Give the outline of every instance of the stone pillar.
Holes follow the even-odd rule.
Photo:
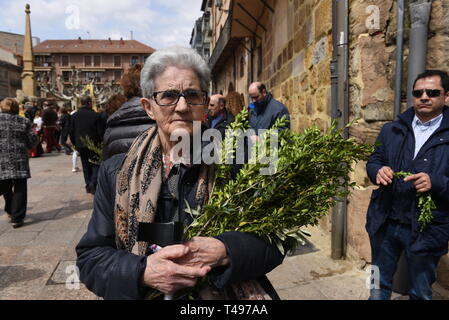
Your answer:
[[[24,68],[21,76],[22,80],[22,89],[26,97],[27,96],[35,96],[36,90],[36,84],[34,74],[34,62],[33,57],[32,38],[30,16],[30,5],[26,3],[26,23],[24,44],[23,59]]]

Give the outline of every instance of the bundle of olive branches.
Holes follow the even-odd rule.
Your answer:
[[[236,137],[249,127],[247,119],[248,113],[244,109],[227,131],[222,147],[222,163],[217,166],[215,185],[208,201],[204,206],[195,210],[188,208],[195,220],[186,231],[186,237],[201,236],[215,236],[224,232],[235,231],[252,233],[276,244],[283,254],[287,250],[291,250],[304,241],[305,234],[299,228],[310,225],[316,225],[321,217],[327,214],[338,198],[345,197],[355,185],[350,178],[353,163],[367,158],[372,151],[372,145],[358,144],[352,139],[343,139],[343,130],[337,130],[335,124],[325,133],[315,126],[305,129],[303,133],[296,133],[288,129],[277,131],[286,125],[285,119],[278,120],[273,127],[261,136],[259,140],[267,142],[277,133],[278,147],[258,154],[256,160],[243,165],[235,179],[231,179],[231,166],[225,161],[235,153],[236,141]],[[273,164],[263,161],[263,157],[277,160],[272,174],[260,174],[262,170]],[[253,153],[259,147],[255,144]]]

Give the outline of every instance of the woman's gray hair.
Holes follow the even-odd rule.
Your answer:
[[[155,90],[155,79],[165,71],[170,66],[175,66],[181,68],[188,68],[193,70],[197,75],[200,81],[201,89],[202,90],[208,91],[210,79],[211,77],[209,68],[206,62],[193,48],[177,47],[171,47],[159,50],[152,54],[146,61],[141,73],[141,86],[143,97],[150,98],[153,94]]]

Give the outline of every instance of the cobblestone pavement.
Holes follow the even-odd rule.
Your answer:
[[[71,157],[61,153],[52,153],[39,158],[30,159],[32,178],[28,180],[28,211],[24,226],[14,230],[3,210],[4,202],[0,196],[0,300],[13,299],[71,300],[78,299],[96,299],[95,295],[88,291],[83,284],[78,283],[74,277],[75,247],[86,230],[91,214],[93,197],[85,192],[82,172],[71,173]],[[365,300],[368,296],[366,281],[369,273],[356,267],[352,261],[335,261],[330,259],[329,236],[318,228],[309,228],[312,242],[297,251],[295,255],[286,257],[283,264],[267,275],[282,299],[291,300],[309,299],[314,300]],[[435,289],[435,299],[449,299],[448,292],[436,284]],[[396,294],[393,299],[405,299]]]

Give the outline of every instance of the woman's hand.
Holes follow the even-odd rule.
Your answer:
[[[177,263],[187,266],[192,266],[203,267],[208,266],[212,268],[220,266],[224,266],[228,264],[229,260],[227,254],[226,248],[223,243],[219,240],[211,237],[194,237],[189,241],[183,244],[190,249],[189,253],[179,259],[176,260]]]
[[[171,245],[163,248],[157,252],[147,257],[147,265],[142,280],[144,285],[154,288],[166,294],[172,294],[181,289],[195,286],[197,278],[205,276],[211,270],[210,266],[181,265],[174,261],[177,259],[181,259],[187,255],[191,254],[190,248],[184,245]]]

